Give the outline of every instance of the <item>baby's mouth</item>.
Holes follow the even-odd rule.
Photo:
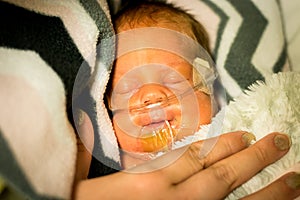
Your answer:
[[[140,128],[138,135],[136,135],[137,148],[139,152],[155,153],[172,149],[173,144],[177,137],[177,128],[178,124],[179,123],[175,122],[176,116],[180,114],[180,111],[178,111],[177,107],[171,106],[162,108],[158,105],[151,106],[144,112],[132,112],[131,117],[132,121]]]
[[[145,126],[142,128],[141,133],[139,138],[141,149],[145,152],[155,152],[164,151],[170,149],[176,137],[176,133],[175,129],[172,128],[169,122],[170,121],[165,120],[163,121],[155,122]]]
[[[140,133],[140,137],[143,138],[151,137],[156,132],[162,129],[167,125],[165,124],[169,121],[166,122],[166,120],[160,120],[162,121],[154,122],[153,122],[149,124],[143,126]]]

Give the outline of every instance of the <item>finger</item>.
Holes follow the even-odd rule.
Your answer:
[[[205,168],[206,168],[218,161],[231,155],[245,148],[249,145],[249,139],[254,138],[253,134],[245,132],[240,131],[221,135],[217,138],[213,138],[203,141],[197,142],[191,145],[184,153],[181,157],[172,164],[162,170],[162,172],[172,184],[175,184],[185,180],[194,174]],[[214,145],[213,149],[209,148]],[[214,146],[215,140],[216,144]],[[203,157],[206,153],[207,155]]]
[[[245,182],[266,166],[274,162],[286,154],[290,145],[290,141],[286,135],[275,133],[273,133],[268,135],[254,145],[216,163],[210,167],[196,174],[181,184],[179,184],[180,190],[188,192],[191,191],[197,191],[193,193],[197,198],[210,199],[218,199],[222,198],[235,188]]]
[[[244,198],[242,199],[245,200],[265,199],[282,200],[292,200],[299,196],[300,196],[300,174],[298,174],[293,172],[283,176],[274,182],[263,189]]]

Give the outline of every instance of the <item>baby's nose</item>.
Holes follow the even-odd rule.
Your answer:
[[[170,93],[169,89],[161,85],[157,84],[146,84],[139,89],[138,93],[138,99],[135,100],[139,101],[139,103],[144,105],[147,106],[149,105],[158,103],[163,101],[166,100]]]
[[[154,84],[150,83],[152,84],[146,84],[139,88],[138,92],[133,95],[130,99],[130,105],[133,106],[139,105],[143,108],[141,113],[137,112],[136,114],[140,115],[142,119],[140,120],[142,125],[158,122],[164,121],[166,118],[166,111],[164,107],[159,103],[162,103],[167,100],[171,93],[172,94],[170,90],[164,86],[158,84]]]

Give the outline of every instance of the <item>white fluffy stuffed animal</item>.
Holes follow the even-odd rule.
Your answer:
[[[280,132],[288,134],[292,140],[292,145],[288,153],[281,159],[267,167],[243,185],[232,192],[226,199],[238,199],[246,195],[254,192],[264,187],[288,171],[300,171],[300,73],[292,72],[287,72],[285,73],[278,73],[266,79],[265,82],[258,82],[254,84],[242,95],[233,101],[226,107],[224,123],[223,124],[223,132],[227,132],[235,130],[245,130],[254,133],[257,139],[258,140],[271,132]]]

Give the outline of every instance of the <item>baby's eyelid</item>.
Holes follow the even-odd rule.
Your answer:
[[[170,74],[168,75],[163,78],[163,82],[166,83],[176,83],[181,82],[186,80],[184,77],[180,76],[177,74]]]
[[[128,82],[124,81],[124,82],[119,83],[116,87],[114,91],[117,93],[121,94],[125,94],[133,91],[138,89],[139,88],[139,84],[136,82],[132,81]]]

